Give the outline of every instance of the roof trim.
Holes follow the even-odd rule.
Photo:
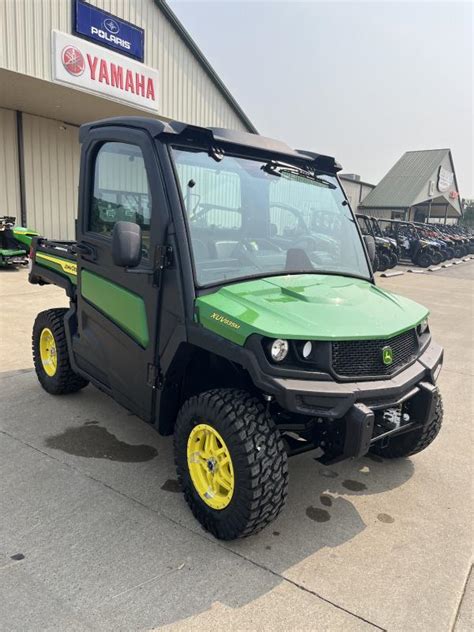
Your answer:
[[[258,134],[258,131],[217,74],[208,61],[193,39],[165,0],[153,0],[158,7],[165,15],[204,69],[216,86],[221,92],[226,100],[247,128],[251,133]]]

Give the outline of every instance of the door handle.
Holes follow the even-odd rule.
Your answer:
[[[84,243],[76,243],[74,247],[74,252],[82,256],[87,255],[94,261],[96,260],[96,252],[95,248],[88,244]]]

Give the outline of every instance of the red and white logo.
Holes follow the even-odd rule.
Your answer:
[[[79,39],[68,34],[53,30],[53,53],[52,76],[54,81],[71,86],[77,89],[120,100],[136,107],[145,108],[157,113],[158,105],[159,74],[157,70],[117,53],[107,50],[102,47]]]
[[[71,45],[67,45],[62,51],[61,58],[64,67],[68,72],[70,74],[74,76],[79,76],[83,74],[85,69],[85,60],[83,55],[79,49]]]

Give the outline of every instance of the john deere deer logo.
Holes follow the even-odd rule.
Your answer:
[[[382,348],[382,359],[384,364],[387,365],[391,365],[393,362],[393,352],[391,347],[390,346],[386,346]]]

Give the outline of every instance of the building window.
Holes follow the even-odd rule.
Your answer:
[[[150,238],[151,204],[151,196],[142,150],[136,145],[117,142],[107,142],[101,146],[96,156],[93,192],[89,225],[89,230],[107,237],[111,237],[114,225],[119,221],[128,221],[139,225],[142,231],[143,247],[143,254],[147,257]]]

